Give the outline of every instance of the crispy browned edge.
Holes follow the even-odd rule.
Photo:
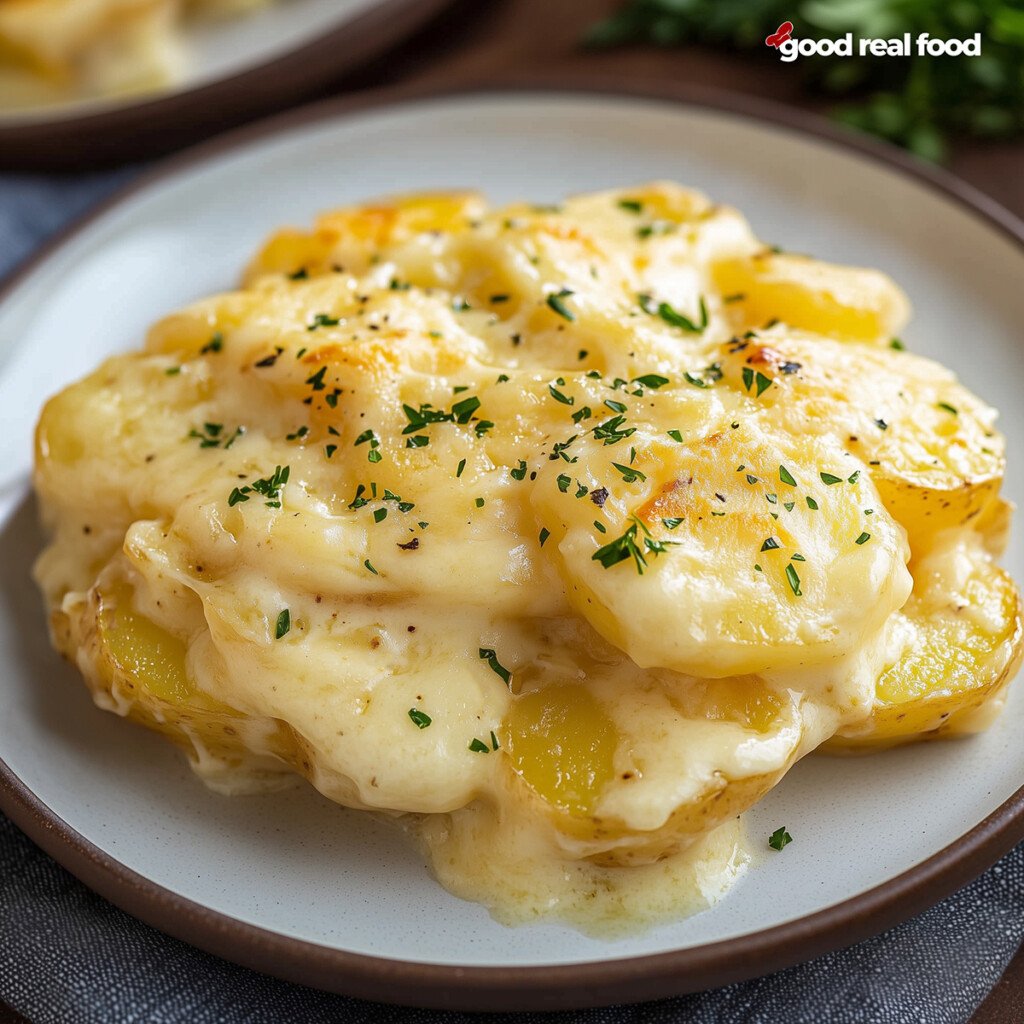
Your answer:
[[[662,954],[556,966],[512,967],[465,967],[411,962],[361,955],[298,940],[230,918],[179,896],[122,865],[88,841],[37,799],[0,759],[0,807],[38,845],[92,889],[132,915],[169,934],[229,960],[289,981],[381,1002],[450,1009],[493,1010],[578,1008],[650,1000],[719,986],[775,971],[870,937],[926,909],[976,877],[1024,838],[1024,787],[953,844],[904,873],[875,888],[812,915],[728,940]],[[634,82],[626,84],[594,76],[554,74],[450,88],[399,87],[328,100],[240,129],[169,160],[125,188],[49,242],[0,288],[0,301],[33,270],[91,222],[151,185],[279,131],[394,104],[483,92],[506,93],[517,90],[639,98],[686,105],[777,125],[836,144],[900,171],[959,204],[1024,249],[1024,223],[971,186],[892,147],[847,132],[819,118],[767,102],[696,87]]]
[[[454,0],[381,0],[353,18],[345,18],[317,38],[278,57],[200,86],[169,91],[119,105],[37,121],[26,117],[0,126],[0,168],[7,170],[78,171],[163,155],[259,116],[263,116],[310,98],[318,89],[367,64],[413,34],[450,5]]]

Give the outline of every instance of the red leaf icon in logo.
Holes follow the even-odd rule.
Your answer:
[[[765,41],[766,45],[777,48],[791,37],[794,27],[792,22],[786,21],[781,24],[775,33],[766,37]]]

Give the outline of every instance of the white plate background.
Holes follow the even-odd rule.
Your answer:
[[[48,649],[40,606],[26,573],[40,542],[28,493],[31,429],[43,399],[91,368],[106,354],[138,345],[149,322],[191,300],[232,285],[249,254],[272,227],[308,223],[318,210],[397,190],[480,185],[493,200],[556,201],[565,194],[665,177],[696,186],[746,212],[760,236],[789,250],[885,269],[905,287],[917,311],[905,338],[909,348],[942,359],[1000,410],[1012,453],[1005,491],[1019,502],[1024,495],[1021,327],[1024,322],[1024,254],[1006,236],[936,191],[830,143],[740,117],[651,101],[579,95],[508,94],[431,100],[298,127],[209,160],[144,189],[77,235],[27,277],[0,308],[0,756],[41,800],[97,847],[163,887],[234,918],[326,946],[396,959],[462,965],[551,965],[670,951],[774,927],[877,886],[954,842],[1024,784],[1024,693],[1018,693],[990,733],[968,741],[920,746],[861,759],[808,758],[747,817],[755,840],[786,824],[795,839],[782,855],[766,852],[725,902],[708,913],[625,940],[606,943],[553,924],[508,929],[493,922],[483,908],[453,899],[433,882],[418,859],[391,830],[333,806],[306,787],[285,795],[227,799],[206,792],[164,740],[93,709],[77,676]],[[1005,562],[1019,580],[1024,578],[1020,529]]]

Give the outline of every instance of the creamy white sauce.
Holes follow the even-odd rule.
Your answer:
[[[597,938],[613,939],[660,923],[702,912],[721,900],[744,874],[751,859],[741,819],[732,819],[696,841],[688,849],[651,864],[626,867],[602,867],[586,861],[572,860],[528,822],[500,815],[489,804],[477,803],[449,815],[429,817],[409,828],[424,850],[437,880],[456,896],[485,905],[495,919],[509,926],[555,918]]]

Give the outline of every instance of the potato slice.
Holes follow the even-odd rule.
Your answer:
[[[515,697],[510,709],[502,742],[509,754],[511,804],[530,817],[542,816],[554,829],[557,843],[572,854],[606,865],[648,863],[688,846],[695,838],[746,809],[769,790],[795,760],[821,738],[805,721],[801,696],[748,676],[706,682],[663,672],[655,679],[623,661],[612,670],[608,664],[590,663],[585,682],[550,680]],[[601,660],[615,656],[602,648]]]
[[[394,197],[385,202],[344,208],[319,216],[312,230],[284,229],[272,235],[246,269],[243,281],[248,285],[266,274],[314,277],[341,269],[350,274],[366,273],[373,263],[388,259],[388,251],[435,233],[457,233],[467,230],[470,222],[482,216],[486,208],[483,200],[476,192],[436,192]]]
[[[909,317],[909,304],[905,295],[888,276],[878,271],[830,264],[802,256],[764,251],[750,258],[722,261],[714,267],[713,278],[731,313],[733,328],[739,332],[775,321],[836,338],[885,344],[902,329]]]
[[[665,668],[707,678],[830,663],[854,650],[904,602],[911,589],[904,532],[885,511],[863,464],[829,439],[766,433],[749,418],[684,444],[638,432],[609,446],[591,432],[572,445],[574,477],[562,472],[563,462],[548,462],[533,493],[534,509],[551,536],[546,548],[558,562],[572,604],[602,636],[626,652],[640,667]],[[606,496],[597,509],[593,498],[579,497],[578,482]]]
[[[187,753],[191,763],[214,786],[222,779],[230,780],[231,789],[261,788],[288,774],[289,767],[300,771],[304,755],[295,734],[283,723],[259,720],[230,707],[197,688],[186,666],[187,644],[136,609],[133,588],[125,579],[108,576],[106,581],[68,609],[64,652],[77,660],[97,704],[167,736]]]
[[[950,541],[915,566],[915,590],[894,625],[894,655],[877,682],[875,704],[871,716],[864,722],[841,730],[825,748],[838,751],[887,746],[974,730],[970,718],[978,709],[998,696],[1005,683],[1017,672],[1024,649],[1020,594],[1009,576],[994,564],[982,545],[982,539],[976,535]]]
[[[867,465],[887,509],[907,529],[914,551],[925,551],[940,530],[964,525],[982,514],[997,497],[1005,467],[1003,438],[993,427],[996,412],[959,384],[951,372],[927,359],[910,354],[842,343],[780,326],[748,338],[736,339],[721,348],[721,362],[727,381],[744,391],[752,378],[773,381],[759,398],[766,420],[793,435],[830,434]]]

